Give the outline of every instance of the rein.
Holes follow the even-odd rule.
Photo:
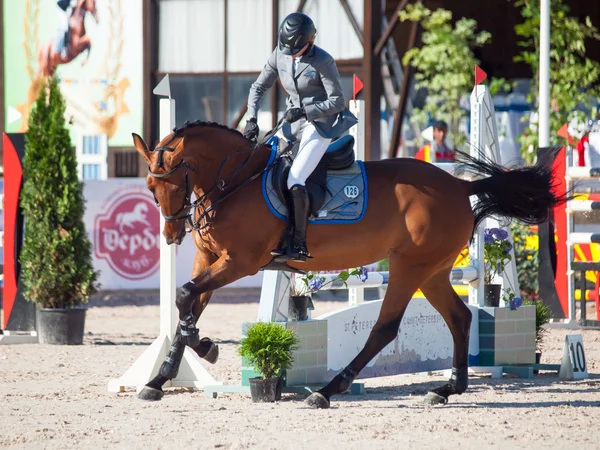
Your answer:
[[[282,156],[278,154],[274,160],[260,171],[247,179],[224,196],[222,195],[229,184],[241,170],[245,167],[257,150],[279,131],[285,120],[283,117],[273,129],[264,136],[262,140],[256,143],[249,154],[231,173],[227,179],[221,177],[221,173],[226,163],[232,156],[248,150],[249,148],[240,149],[225,158],[220,165],[217,174],[217,182],[199,198],[191,202],[192,187],[191,189],[187,168],[195,173],[195,168],[182,159],[177,165],[167,172],[158,174],[152,172],[148,166],[149,173],[152,177],[160,179],[170,176],[183,166],[185,173],[186,196],[182,206],[172,215],[165,215],[161,207],[161,212],[166,222],[186,221],[186,232],[201,231],[210,225],[216,212],[216,206],[223,202],[232,195],[273,167]],[[176,148],[167,146],[178,136],[174,134],[170,140],[164,145],[156,148],[152,151],[163,151],[174,152]],[[211,194],[217,190],[219,194],[209,207],[204,205]],[[191,210],[197,211],[201,210],[198,219],[194,222]],[[159,155],[159,166],[162,166],[162,155]],[[154,196],[155,204],[160,208],[158,201]],[[199,224],[206,218],[204,225]]]

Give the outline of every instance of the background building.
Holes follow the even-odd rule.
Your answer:
[[[288,13],[301,9],[312,17],[318,29],[317,43],[336,58],[347,102],[352,94],[352,75],[358,75],[366,86],[358,96],[366,101],[367,160],[397,155],[402,132],[410,138],[410,129],[397,127],[395,118],[401,113],[405,120],[414,104],[422,101],[408,76],[406,81],[400,59],[411,43],[419,46],[419,32],[409,23],[397,21],[397,11],[406,4],[403,0],[72,0],[73,9],[63,11],[56,1],[28,0],[0,0],[3,52],[0,58],[0,130],[21,133],[26,129],[26,116],[34,100],[40,76],[53,65],[49,61],[62,61],[57,68],[68,104],[68,110],[74,119],[73,141],[87,162],[82,170],[87,178],[101,176],[96,167],[98,158],[108,157],[108,176],[141,176],[147,171],[131,145],[131,132],[140,133],[151,145],[157,142],[157,100],[151,90],[166,74],[170,74],[173,98],[177,100],[177,121],[210,120],[243,129],[246,101],[249,89],[276,44],[278,25]],[[511,0],[474,1],[422,0],[430,10],[442,7],[452,11],[455,19],[465,16],[476,20],[479,28],[492,33],[492,42],[475,53],[490,77],[531,79],[528,66],[512,62],[518,50],[514,27],[522,18]],[[284,109],[285,93],[279,84],[262,101],[258,123],[264,132],[273,126]],[[574,16],[600,17],[600,3],[575,0],[568,2]],[[95,6],[98,22],[90,10],[79,23],[70,13],[76,8],[91,10]],[[590,58],[600,59],[600,46],[590,43]],[[86,55],[84,38],[89,38],[91,48],[85,65]],[[23,119],[10,122],[16,111],[24,115]]]

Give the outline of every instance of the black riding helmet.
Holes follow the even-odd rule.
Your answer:
[[[312,20],[305,14],[297,12],[288,15],[283,21],[279,30],[279,50],[284,54],[289,55],[293,55],[297,53],[316,36],[316,29]]]

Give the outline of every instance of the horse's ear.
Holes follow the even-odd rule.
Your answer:
[[[133,140],[134,146],[140,154],[144,159],[148,165],[151,165],[151,153],[148,148],[142,137],[135,133],[132,133]]]

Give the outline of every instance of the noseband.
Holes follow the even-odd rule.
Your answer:
[[[154,195],[154,199],[156,206],[160,208],[162,215],[166,222],[175,222],[183,220],[191,222],[191,215],[188,210],[193,206],[191,199],[192,190],[189,182],[188,169],[195,171],[194,167],[182,159],[178,164],[166,173],[153,173],[148,165],[149,174],[154,178],[161,179],[169,176],[176,172],[179,168],[183,167],[185,172],[186,195],[182,206],[173,215],[165,215],[158,201]],[[167,146],[175,137],[174,135],[171,140],[164,145],[156,148],[152,151],[163,151],[174,152],[175,148]],[[159,162],[159,167],[162,166],[163,159],[160,153]]]

